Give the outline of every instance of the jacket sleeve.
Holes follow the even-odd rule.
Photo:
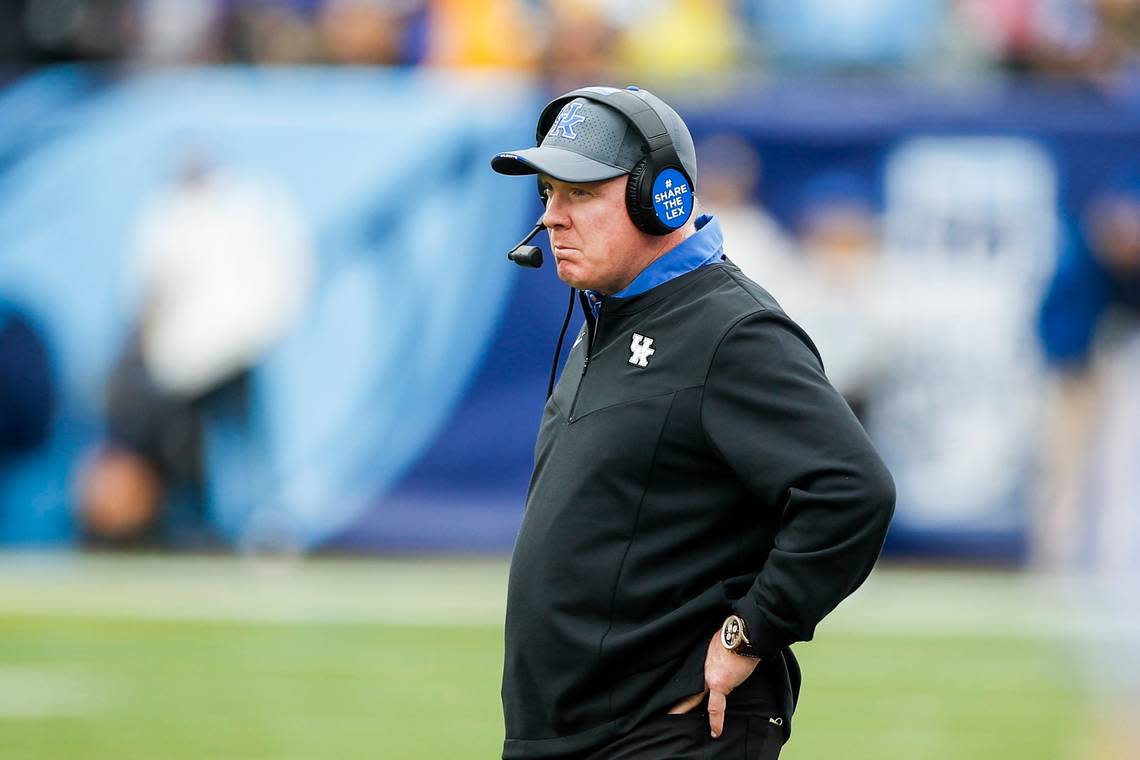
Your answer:
[[[895,505],[894,481],[846,402],[829,383],[811,341],[785,316],[765,311],[737,321],[722,340],[711,363],[702,401],[702,424],[707,438],[756,498],[758,509],[780,509],[781,516],[773,547],[749,592],[733,605],[746,622],[752,644],[762,656],[797,641],[811,639],[817,623],[865,580],[880,552]]]

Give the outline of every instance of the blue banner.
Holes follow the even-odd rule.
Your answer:
[[[312,259],[312,278],[299,317],[252,369],[248,409],[237,413],[219,405],[204,415],[205,514],[229,544],[273,542],[304,548],[493,551],[510,549],[521,514],[552,353],[568,292],[549,267],[524,273],[504,258],[541,212],[533,182],[491,173],[487,162],[495,152],[529,145],[544,94],[529,83],[506,77],[415,72],[314,69],[193,69],[111,80],[93,70],[63,67],[39,72],[0,91],[0,290],[38,315],[54,357],[60,392],[52,436],[42,449],[0,463],[0,544],[65,544],[75,539],[74,484],[79,467],[105,434],[103,393],[145,306],[132,278],[147,209],[171,187],[187,154],[201,154],[230,173],[273,188],[295,211]],[[754,196],[789,233],[820,190],[819,176],[838,170],[861,183],[883,226],[883,272],[877,305],[899,316],[909,331],[873,335],[894,350],[891,371],[868,398],[865,418],[900,483],[899,511],[890,544],[894,549],[1016,556],[1023,550],[1031,498],[1042,372],[1031,323],[1038,296],[1064,238],[1061,231],[1116,163],[1140,163],[1135,114],[1128,105],[1085,90],[992,84],[968,92],[917,85],[820,81],[775,83],[698,103],[672,97],[698,140],[726,132],[742,139],[762,158],[763,179]],[[976,420],[988,437],[962,437],[961,420]],[[970,300],[976,320],[962,320],[957,298]]]

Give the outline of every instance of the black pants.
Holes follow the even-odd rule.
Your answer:
[[[708,717],[702,710],[680,715],[661,715],[651,719],[620,739],[588,756],[587,760],[777,760],[782,746],[784,737],[782,726],[771,722],[769,718],[727,714],[722,735],[715,739],[711,738]]]

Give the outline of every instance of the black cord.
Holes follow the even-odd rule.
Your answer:
[[[570,321],[577,292],[575,288],[570,288],[570,296],[566,312],[553,357],[548,384],[547,399],[549,399],[552,395],[556,377],[558,362],[567,329]]]

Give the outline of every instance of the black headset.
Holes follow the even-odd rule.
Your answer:
[[[638,229],[653,235],[666,235],[680,228],[691,218],[693,211],[695,186],[680,160],[676,148],[661,116],[639,88],[632,86],[626,89],[614,89],[608,92],[598,92],[596,88],[582,88],[571,91],[551,101],[540,114],[536,130],[536,144],[540,145],[564,106],[576,98],[582,98],[606,105],[618,111],[636,128],[648,146],[648,152],[629,173],[626,190],[626,207],[632,221]]]

